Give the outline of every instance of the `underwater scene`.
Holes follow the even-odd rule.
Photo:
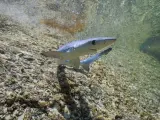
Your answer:
[[[160,120],[160,0],[0,0],[0,120]]]

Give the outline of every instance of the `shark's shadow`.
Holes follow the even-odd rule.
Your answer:
[[[57,77],[59,82],[60,88],[61,86],[61,91],[64,95],[65,102],[67,105],[69,109],[71,118],[67,118],[69,119],[73,119],[74,117],[74,120],[92,120],[92,118],[90,114],[90,110],[88,106],[88,104],[83,97],[80,92],[80,91],[75,93],[71,92],[71,88],[67,80],[66,74],[65,71],[65,66],[59,65],[57,68]],[[75,94],[77,97],[78,95],[79,100],[78,98],[79,105],[77,105],[74,99]]]

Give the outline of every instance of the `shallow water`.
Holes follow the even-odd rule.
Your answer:
[[[59,40],[65,40],[59,42],[69,41],[77,39],[84,39],[93,37],[106,36],[117,37],[117,40],[113,46],[113,50],[106,56],[102,57],[101,61],[105,63],[106,67],[112,71],[106,71],[106,73],[110,72],[114,74],[114,77],[117,82],[120,85],[126,84],[126,91],[127,92],[123,93],[128,95],[132,98],[137,101],[137,103],[144,111],[146,110],[158,116],[160,112],[160,63],[153,54],[159,55],[160,48],[159,41],[153,44],[152,45],[152,41],[145,43],[149,38],[153,38],[155,36],[160,36],[160,1],[158,0],[89,0],[85,1],[75,0],[72,1],[68,0],[53,0],[51,3],[50,0],[25,0],[12,0],[14,1],[6,0],[2,0],[0,3],[0,13],[10,16],[14,20],[26,25],[35,28],[40,28],[38,32],[42,30],[43,33],[50,34],[53,32],[55,38],[62,38]],[[144,52],[147,45],[155,49],[147,49],[148,53]],[[112,79],[107,73],[106,79]],[[47,29],[43,26],[44,24],[49,26]],[[143,45],[143,47],[140,51],[140,45]],[[41,19],[43,21],[40,23]],[[56,28],[54,30],[51,28]],[[59,37],[59,32],[61,34]],[[63,38],[60,36],[63,35]]]

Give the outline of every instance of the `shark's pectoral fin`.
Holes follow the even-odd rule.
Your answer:
[[[83,69],[89,72],[90,71],[89,64],[83,64],[81,65]]]
[[[80,61],[79,57],[77,58],[76,58],[69,60],[69,62],[71,65],[73,67],[77,69],[78,69],[80,65]]]

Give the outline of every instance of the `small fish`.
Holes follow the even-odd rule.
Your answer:
[[[42,52],[41,54],[47,57],[52,57],[60,59],[58,64],[62,64],[63,63],[67,60],[68,60],[74,64],[76,65],[75,68],[79,68],[80,62],[80,58],[78,57],[85,55],[95,53],[99,50],[100,50],[110,45],[116,41],[116,38],[112,37],[100,37],[96,38],[92,38],[84,40],[79,40],[73,41],[64,45],[57,50],[58,51],[54,51]]]
[[[84,70],[88,71],[91,69],[89,68],[90,64],[91,64],[95,61],[99,59],[101,56],[106,55],[113,49],[111,48],[107,48],[109,49],[106,49],[96,54],[92,55],[92,56],[85,59],[81,61],[80,60],[80,64]],[[74,65],[77,63],[74,64],[68,60],[66,61],[62,64],[67,65],[68,65],[73,67],[77,65]]]

